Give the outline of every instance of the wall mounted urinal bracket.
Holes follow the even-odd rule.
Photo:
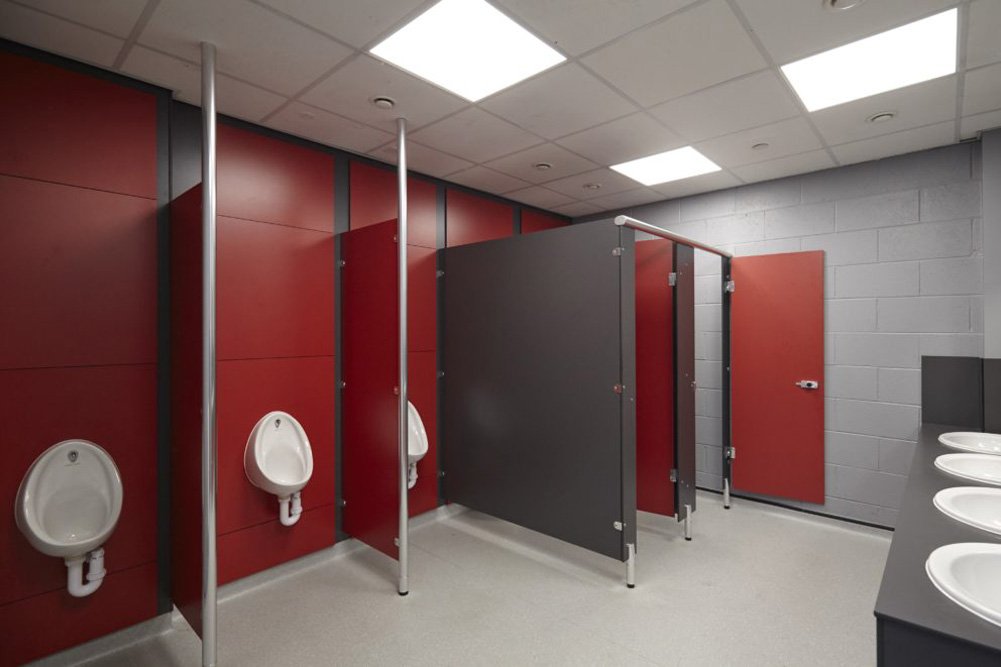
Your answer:
[[[290,497],[279,498],[280,510],[280,521],[283,526],[292,526],[298,521],[302,513],[301,492],[296,492]]]
[[[90,595],[99,588],[106,573],[104,565],[104,551],[102,547],[84,555],[65,558],[67,570],[67,590],[74,597],[84,597]],[[88,564],[86,577],[87,583],[84,583],[84,562]]]

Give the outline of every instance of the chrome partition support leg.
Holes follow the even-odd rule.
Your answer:
[[[730,484],[729,479],[724,479],[723,499],[724,501],[724,509],[730,509]]]
[[[684,521],[684,539],[687,541],[691,541],[692,537],[692,519],[693,521],[691,506],[687,504],[683,507],[685,508]]]
[[[203,278],[202,291],[202,436],[201,440],[202,532],[202,662],[203,667],[214,667],[217,662],[217,574],[216,529],[216,347],[216,104],[215,68],[216,52],[214,45],[202,42],[202,118],[203,122],[202,165],[203,203],[202,232],[203,236],[202,263]]]
[[[626,546],[627,550],[626,573],[626,582],[628,588],[635,588],[635,564],[636,556],[635,545],[629,542]]]
[[[408,567],[408,524],[409,520],[408,499],[408,459],[409,449],[408,394],[407,283],[407,234],[408,230],[407,209],[407,167],[406,144],[406,119],[398,117],[398,227],[397,244],[398,254],[399,350],[399,395],[398,428],[399,455],[398,468],[399,502],[398,563],[399,567],[398,592],[401,596],[409,594]]]

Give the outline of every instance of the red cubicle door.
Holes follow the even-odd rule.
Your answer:
[[[673,292],[669,279],[673,264],[672,243],[665,239],[638,241],[635,246],[636,260],[635,294],[636,350],[636,406],[637,506],[639,510],[670,516],[675,514],[674,484],[669,480],[674,464],[674,425]]]
[[[818,251],[733,258],[730,274],[736,286],[731,298],[732,444],[737,452],[733,462],[733,488],[738,490],[817,503],[824,503],[824,252]],[[816,381],[816,389],[798,385],[802,381]]]

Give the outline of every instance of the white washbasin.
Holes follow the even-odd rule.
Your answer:
[[[953,476],[972,481],[1001,486],[1001,456],[995,456],[986,454],[966,453],[952,453],[938,456],[935,460],[935,467]]]
[[[969,432],[951,432],[942,434],[938,438],[940,443],[954,449],[979,453],[1001,455],[1001,435],[991,433]]]
[[[1001,626],[1001,544],[971,543],[959,543],[942,546],[933,551],[926,562],[926,571],[933,584],[948,598],[968,611],[991,623]]]
[[[952,487],[938,492],[933,499],[934,504],[941,512],[954,519],[980,529],[1001,536],[1001,489],[997,489],[978,487]]]

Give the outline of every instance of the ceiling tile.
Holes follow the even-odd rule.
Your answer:
[[[631,179],[610,169],[603,168],[586,172],[546,183],[547,188],[560,192],[576,199],[586,200],[636,188],[637,183]],[[598,189],[588,189],[583,186],[587,184],[596,184],[602,186]]]
[[[842,164],[849,164],[887,157],[950,144],[955,141],[955,123],[950,121],[873,138],[832,147],[832,151]]]
[[[663,22],[644,28],[584,58],[585,64],[642,105],[648,106],[684,95],[763,68],[766,63],[724,0],[712,0],[673,15]]]
[[[84,1],[60,0],[19,0],[17,4],[25,5],[122,38],[127,38],[147,3],[147,0],[88,0]]]
[[[797,116],[799,110],[784,82],[770,69],[676,99],[652,108],[650,112],[692,142],[698,141]]]
[[[956,118],[956,76],[949,76],[813,112],[810,117],[828,145],[841,144]],[[892,111],[897,115],[889,121],[874,123],[866,122],[872,115],[884,111]]]
[[[993,111],[962,118],[961,123],[961,138],[966,139],[976,137],[978,133],[984,130],[997,128],[1001,127],[1001,109]]]
[[[302,101],[356,120],[394,131],[396,119],[401,116],[407,118],[409,125],[416,128],[437,120],[467,105],[465,101],[379,60],[364,55],[360,55],[334,72],[301,97]],[[388,110],[377,109],[370,101],[374,96],[387,96],[396,100],[396,107]]]
[[[522,189],[530,185],[528,182],[507,175],[482,166],[476,166],[447,175],[446,180],[496,194],[501,194],[514,190]]]
[[[770,180],[796,174],[811,172],[837,166],[826,150],[820,149],[736,168],[732,169],[739,177],[747,182],[756,182]]]
[[[552,143],[547,143],[485,163],[490,168],[532,183],[542,183],[594,169],[597,165]],[[550,163],[552,167],[546,170],[538,170],[533,165],[540,162]]]
[[[675,198],[692,194],[713,191],[740,185],[742,181],[729,173],[722,171],[663,184],[651,188],[661,194],[662,198]]]
[[[766,49],[780,65],[905,24],[956,4],[956,0],[882,0],[865,2],[850,10],[840,11],[825,10],[821,0],[735,0],[738,6]]]
[[[803,118],[797,117],[757,128],[742,131],[696,144],[695,148],[722,167],[734,167],[768,160],[821,148],[822,145],[807,122]],[[769,147],[753,150],[752,146],[759,143],[767,143]]]
[[[557,143],[599,164],[610,165],[679,147],[685,144],[684,140],[673,132],[665,128],[644,113],[640,112],[559,139]]]
[[[528,147],[541,142],[540,138],[478,108],[472,107],[416,131],[410,137],[423,144],[477,163]]]
[[[407,155],[408,169],[429,175],[439,177],[452,172],[472,166],[470,162],[424,146],[412,141],[407,141]],[[370,151],[370,155],[389,164],[397,164],[397,143],[395,139],[390,143]]]
[[[524,189],[508,192],[505,197],[534,206],[545,209],[551,209],[556,206],[572,203],[573,199],[562,194],[553,191],[541,186],[532,186]]]
[[[996,0],[976,0],[970,4],[968,15],[967,49],[966,68],[972,68],[1001,61],[1001,39],[997,38],[1001,27],[1001,3]]]
[[[491,97],[480,104],[484,108],[528,130],[550,139],[563,136],[607,121],[635,111],[635,106],[578,65],[571,63],[546,72]]]
[[[158,85],[173,90],[177,99],[197,105],[201,104],[201,78],[199,66],[140,46],[135,46],[130,51],[121,68],[123,73]],[[286,102],[286,98],[220,74],[217,78],[217,105],[220,113],[248,120],[258,121]]]
[[[552,211],[571,217],[578,217],[600,212],[603,210],[600,207],[590,202],[586,202],[580,201],[555,207]]]
[[[139,43],[195,62],[200,62],[200,42],[207,41],[217,45],[218,70],[272,91],[288,95],[297,93],[351,54],[350,49],[317,32],[281,17],[263,7],[240,0],[214,0],[208,3],[197,0],[161,0],[139,38]]]
[[[296,102],[293,102],[268,119],[265,124],[273,128],[327,145],[363,154],[395,138],[392,134],[359,123],[355,121]]]
[[[428,4],[426,0],[369,0],[350,2],[332,2],[328,0],[260,0],[262,3],[356,47],[367,46],[404,23],[419,9]]]
[[[964,116],[976,114],[1001,108],[1001,63],[967,72],[965,77],[962,112]]]
[[[587,201],[598,206],[601,210],[607,211],[646,204],[664,199],[664,195],[650,188],[644,187],[640,187],[635,189],[623,192],[605,195]]]
[[[534,32],[550,41],[559,50],[575,56],[608,42],[630,31],[654,21],[696,0],[618,0],[610,2],[582,2],[578,0],[498,0],[498,4],[508,9]]]
[[[6,2],[0,4],[0,36],[21,43],[86,62],[106,67],[111,66],[124,45],[124,40],[118,39],[62,19]]]

